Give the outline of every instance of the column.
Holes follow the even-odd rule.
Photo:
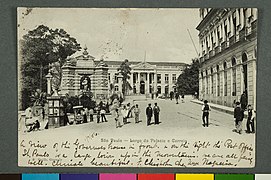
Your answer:
[[[224,35],[225,37],[224,30],[224,23],[222,22],[220,26],[221,33],[222,41],[223,43],[225,39]]]
[[[156,94],[157,90],[157,73],[158,72],[154,73],[154,91]]]
[[[133,94],[133,86],[134,88],[133,79],[133,73],[134,75],[133,71],[130,76],[130,87],[131,85],[130,95]]]
[[[137,75],[137,93],[140,94],[140,72],[138,72]]]
[[[244,25],[244,13],[243,8],[240,8],[240,15],[239,19],[240,23],[240,30],[243,29]]]
[[[149,85],[150,87],[149,80],[149,75],[151,74],[147,73],[146,74],[146,84],[145,82],[146,88],[145,87],[146,91],[145,94],[149,94]]]

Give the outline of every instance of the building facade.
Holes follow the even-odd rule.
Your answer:
[[[196,29],[199,31],[200,55],[200,61],[201,65],[199,73],[199,98],[214,103],[227,106],[233,106],[234,102],[239,101],[242,93],[246,92],[248,99],[248,103],[256,107],[256,72],[257,50],[257,9],[253,8],[227,8],[221,9],[203,8],[199,10],[201,21]]]
[[[130,86],[131,84],[131,89],[126,94],[133,95],[138,95],[142,94],[149,95],[153,93],[158,92],[158,94],[162,94],[166,95],[170,93],[170,91],[174,91],[176,88],[176,84],[178,76],[182,73],[183,69],[187,66],[183,63],[167,62],[150,62],[130,61],[131,73],[129,81]],[[121,61],[105,61],[108,65],[109,69],[108,74],[109,83],[114,86],[114,90],[118,91],[119,88],[117,76],[118,74],[118,68],[120,67]]]
[[[95,60],[95,58],[89,55],[86,47],[83,54],[77,57],[67,59],[67,63],[62,68],[63,75],[61,85],[61,94],[80,95],[84,91],[91,91],[96,98],[102,97],[107,97],[112,93],[121,91],[122,83],[118,69],[122,62],[122,60],[116,61],[106,60],[108,61],[100,60]],[[126,94],[129,95],[144,95],[149,96],[155,92],[166,95],[175,90],[178,76],[181,74],[186,65],[185,63],[166,62],[151,62],[129,61],[131,69],[131,74],[128,80],[130,87]]]

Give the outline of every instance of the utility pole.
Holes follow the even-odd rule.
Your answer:
[[[199,57],[199,54],[196,47],[191,35],[189,29],[187,29],[188,33],[193,44],[195,50],[197,54],[197,57]]]

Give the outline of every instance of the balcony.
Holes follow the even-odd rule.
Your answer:
[[[204,60],[208,60],[209,58],[209,53],[208,53],[204,55]]]
[[[217,54],[221,52],[221,45],[220,45],[216,47],[215,50],[215,54]]]
[[[211,50],[209,53],[210,57],[213,57],[215,54],[215,50]]]

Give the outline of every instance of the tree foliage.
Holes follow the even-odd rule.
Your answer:
[[[131,87],[131,86],[129,82],[128,83],[128,79],[130,79],[131,69],[130,64],[128,60],[129,59],[125,59],[120,65],[120,67],[118,69],[119,73],[120,72],[123,77],[123,89],[122,87],[123,92],[121,93],[126,94],[127,90],[132,88]]]
[[[187,66],[179,77],[178,77],[176,85],[177,85],[177,89],[180,94],[194,94],[196,91],[198,94],[199,88],[199,62],[197,59],[193,59],[191,65]]]
[[[50,29],[48,26],[41,25],[33,30],[31,30],[26,34],[22,38],[19,42],[19,47],[21,67],[20,66],[22,85],[22,103],[23,109],[31,105],[30,97],[32,93],[39,89],[43,92],[46,92],[46,80],[45,76],[47,75],[50,63],[59,61],[60,65],[62,66],[66,58],[81,49],[80,44],[77,43],[76,39],[70,36],[65,30],[61,29]]]

